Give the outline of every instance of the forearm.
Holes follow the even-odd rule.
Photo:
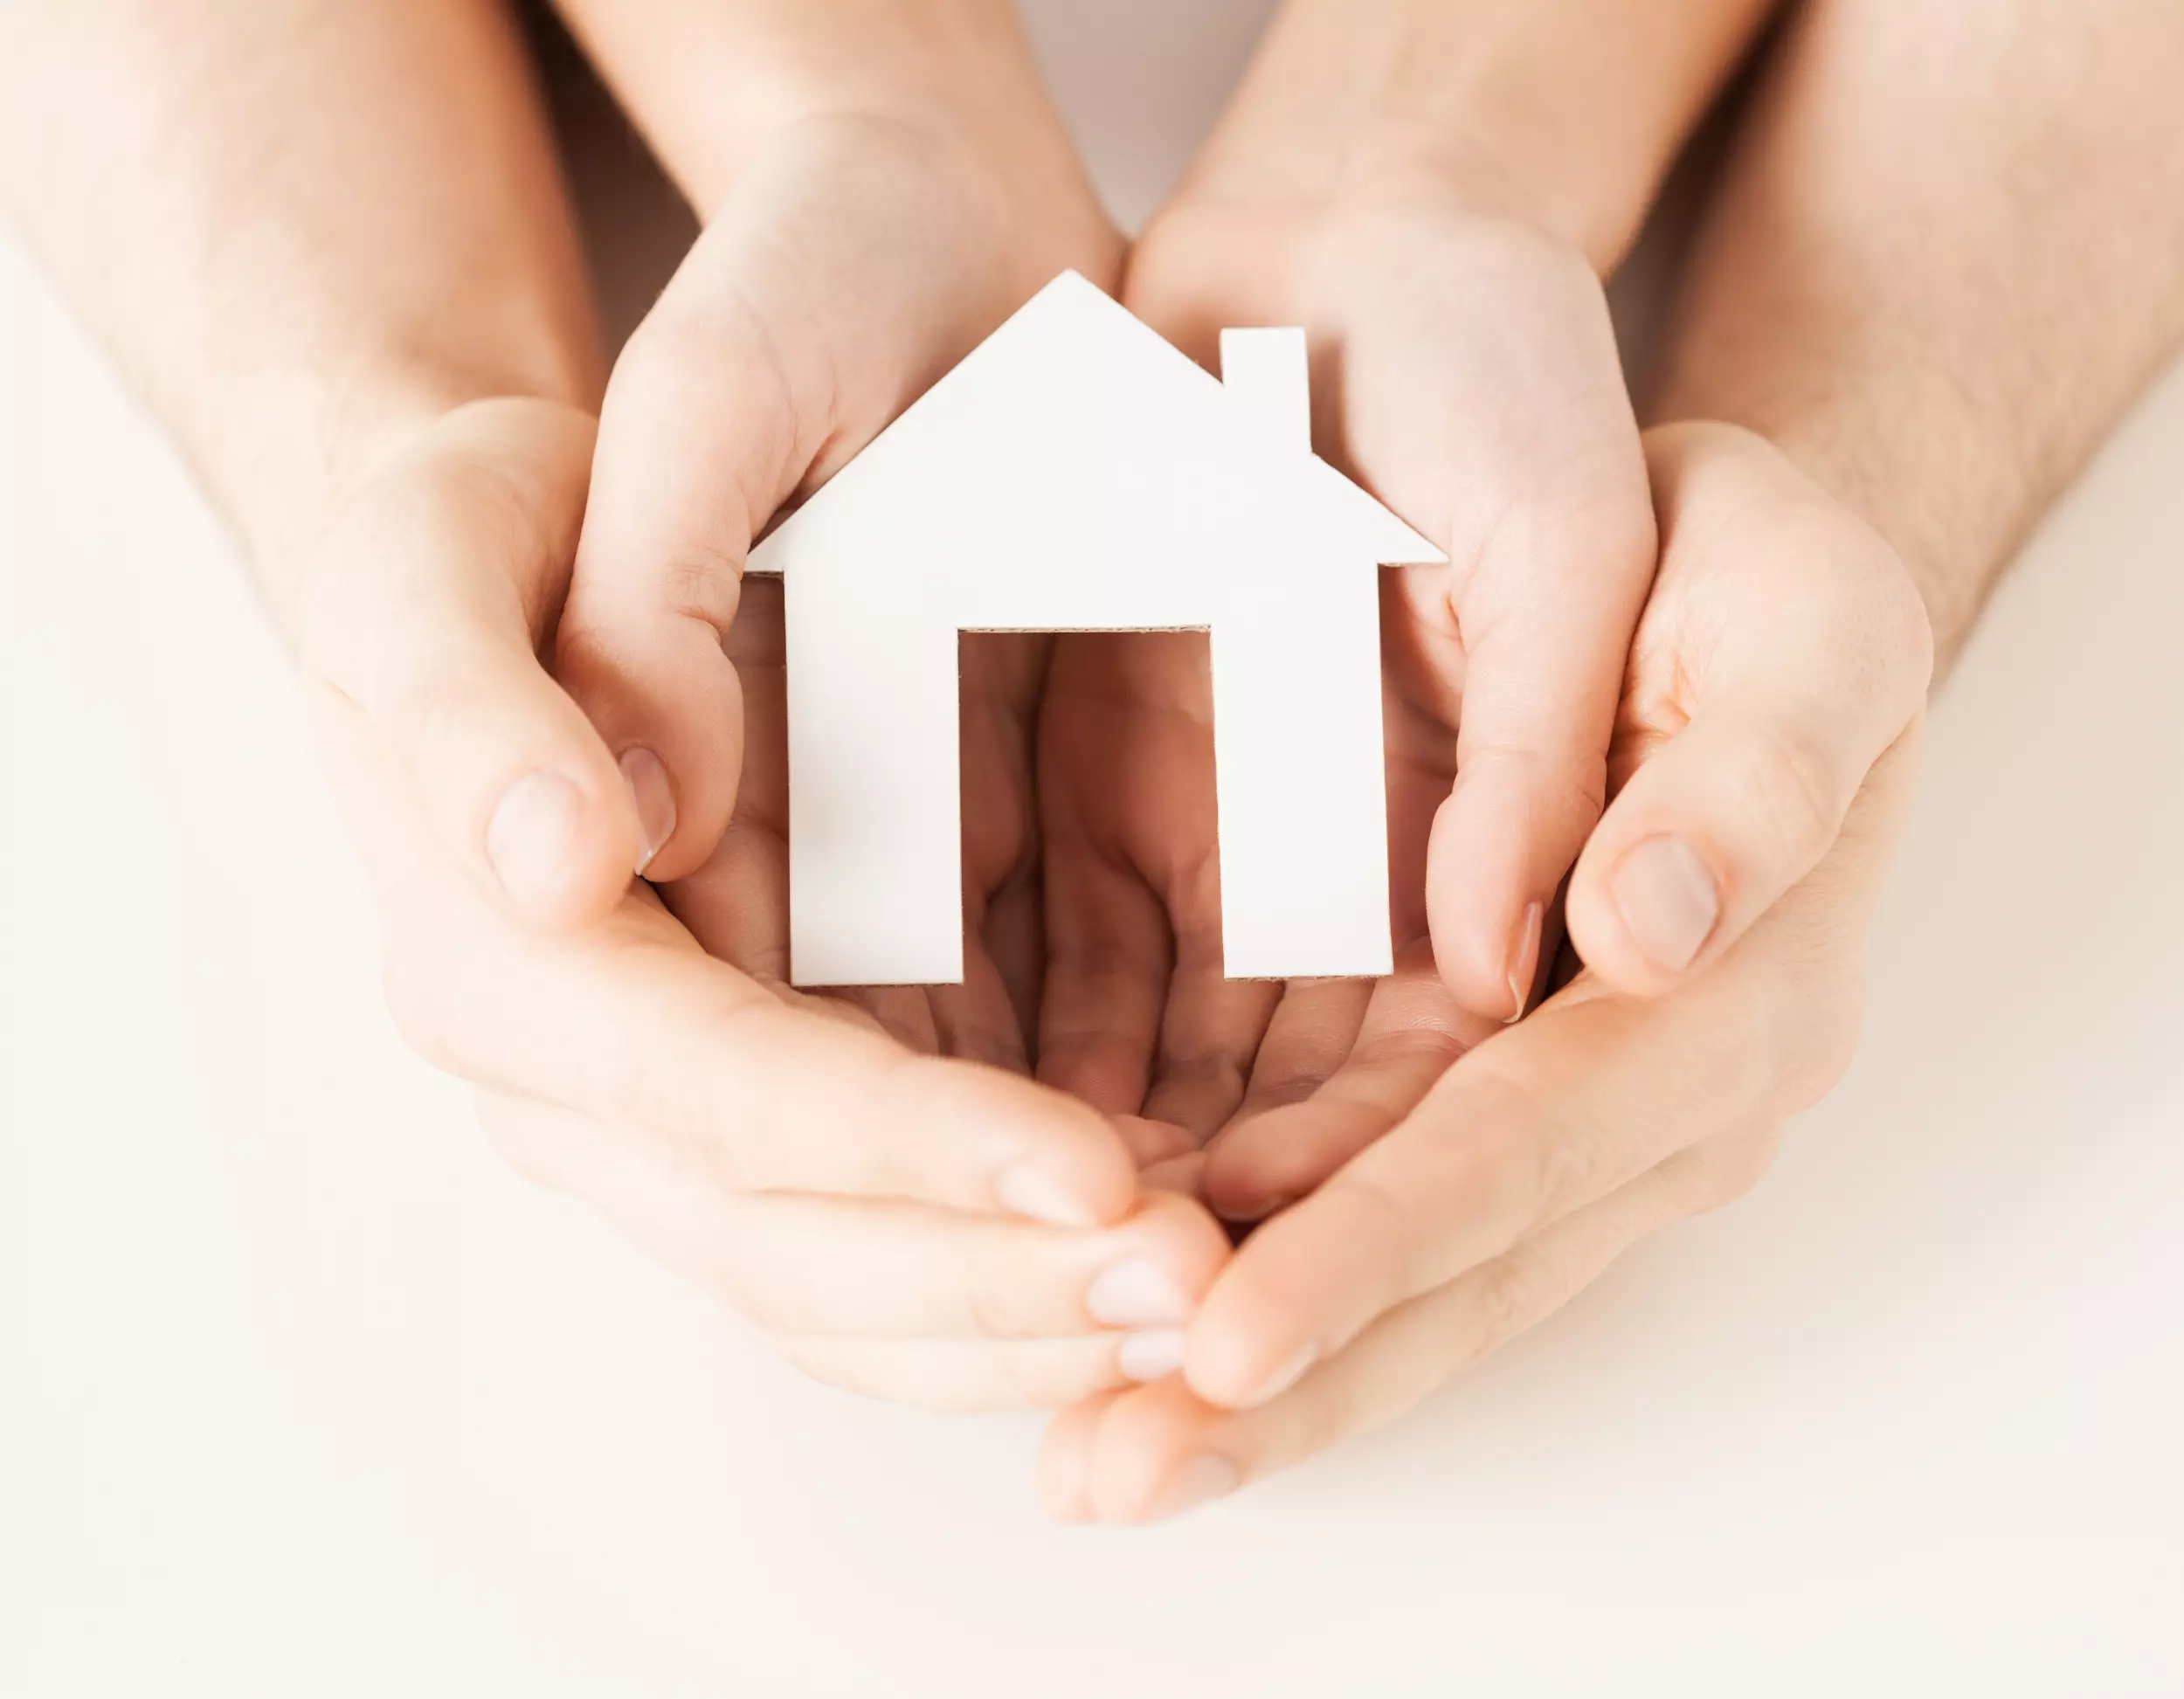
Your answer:
[[[973,140],[993,142],[989,156],[1029,173],[1077,170],[1067,132],[1052,109],[1010,0],[556,0],[562,14],[700,215],[708,218],[768,139],[798,121],[826,116],[940,122]]]
[[[495,0],[52,0],[13,8],[0,29],[0,207],[178,439],[247,545],[276,610],[286,610],[296,549],[335,494],[423,419],[473,396],[514,392],[589,402],[598,369],[580,262],[555,162],[519,40]]]
[[[1605,273],[1632,241],[1669,166],[1773,8],[1773,0],[1287,0],[1193,176],[1193,187],[1230,197],[1338,200],[1448,189],[1536,221],[1582,251]]]
[[[1678,313],[1655,415],[1728,418],[1766,433],[1890,537],[1920,583],[1945,658],[1964,639],[1987,588],[2025,533],[2184,332],[2184,10],[2124,0],[1939,0],[1910,8],[1886,0],[1819,0],[1781,43],[1702,235]]]

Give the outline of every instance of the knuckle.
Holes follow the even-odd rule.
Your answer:
[[[1369,1309],[1376,1315],[1407,1299],[1424,1277],[1418,1269],[1430,1254],[1410,1204],[1371,1174],[1351,1174],[1340,1181],[1340,1196],[1351,1218],[1351,1241],[1365,1248],[1376,1292]]]
[[[974,1335],[990,1340],[1016,1339],[1026,1332],[1019,1300],[1027,1283],[993,1266],[993,1260],[983,1254],[964,1258],[958,1270],[958,1283],[965,1321]]]
[[[1548,818],[1580,823],[1579,831],[1597,821],[1606,805],[1607,779],[1605,754],[1582,754],[1576,747],[1552,748],[1498,741],[1467,745],[1459,757],[1459,783],[1494,775],[1529,794],[1538,812]]]
[[[1598,1194],[1603,1184],[1605,1164],[1599,1143],[1568,1120],[1552,1112],[1542,1095],[1505,1073],[1487,1072],[1479,1082],[1485,1095],[1474,1135],[1481,1143],[1480,1162],[1489,1174],[1498,1177],[1493,1190],[1505,1193],[1515,1205],[1509,1219],[1523,1226],[1555,1219]]]
[[[1606,1165],[1593,1140],[1577,1136],[1565,1126],[1545,1136],[1533,1136],[1529,1141],[1530,1189],[1538,1204],[1533,1219],[1541,1222],[1556,1219],[1598,1196],[1607,1188]]]
[[[1541,1258],[1520,1248],[1504,1255],[1478,1270],[1474,1324],[1458,1343],[1457,1359],[1452,1367],[1460,1370],[1474,1366],[1529,1327],[1552,1305],[1541,1292]]]
[[[1809,729],[1770,716],[1753,724],[1750,732],[1752,742],[1740,799],[1743,813],[1757,840],[1767,845],[1783,868],[1800,872],[1817,861],[1835,839],[1849,800],[1832,761]]]
[[[806,336],[786,339],[743,278],[712,263],[725,257],[701,238],[696,253],[711,272],[679,276],[629,339],[609,383],[605,409],[616,420],[734,420],[733,437],[739,444],[771,445],[771,452],[729,467],[729,485],[744,503],[746,521],[754,525],[773,504],[770,497],[788,492],[834,428],[838,387],[828,340]]]
[[[688,1067],[662,1067],[653,1038],[640,1021],[595,1022],[582,1046],[572,1046],[567,1060],[576,1072],[570,1095],[604,1121],[646,1129],[660,1139],[674,1158],[721,1191],[737,1193],[764,1191],[773,1178],[761,1164],[769,1140],[752,1135],[744,1117],[722,1106],[720,1076]],[[745,1040],[743,1025],[764,1012],[765,1005],[723,998],[715,1013],[712,1026],[724,1052],[764,1043],[763,1035]]]
[[[663,605],[671,616],[703,624],[722,638],[732,625],[740,603],[745,551],[695,538],[684,541],[680,555],[661,569],[660,589]]]
[[[1089,1376],[1091,1352],[1074,1348],[1072,1342],[1021,1342],[994,1348],[1002,1399],[995,1399],[1020,1408],[1044,1409],[1072,1403],[1095,1385],[1105,1384],[1106,1375]]]
[[[423,666],[412,672],[387,704],[381,730],[397,757],[413,770],[432,764],[467,742],[473,735],[480,706],[477,687],[456,671]]]
[[[1365,1377],[1331,1373],[1308,1378],[1289,1395],[1295,1409],[1292,1443],[1297,1455],[1311,1456],[1330,1449],[1372,1422],[1377,1412],[1371,1401],[1372,1391]]]

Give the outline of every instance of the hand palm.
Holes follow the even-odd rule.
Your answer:
[[[1317,445],[1452,552],[1451,567],[1391,569],[1381,581],[1389,842],[1397,972],[1385,982],[1246,983],[1222,979],[1208,682],[1202,640],[1170,634],[1060,640],[1042,714],[1040,774],[1051,946],[1042,1075],[1106,1107],[1171,1121],[1198,1144],[1246,1122],[1266,1129],[1218,1145],[1203,1182],[1214,1203],[1247,1218],[1300,1193],[1407,1110],[1451,1060],[1500,1025],[1482,1011],[1526,1003],[1554,940],[1546,901],[1600,805],[1605,729],[1583,721],[1612,697],[1636,590],[1614,582],[1530,692],[1562,696],[1531,720],[1557,722],[1579,759],[1506,780],[1530,752],[1512,736],[1505,679],[1489,678],[1474,738],[1465,742],[1466,692],[1483,635],[1550,626],[1507,582],[1542,528],[1557,549],[1624,562],[1652,542],[1635,435],[1589,273],[1574,279],[1565,252],[1499,221],[1426,212],[1334,224],[1324,211],[1199,200],[1165,214],[1133,256],[1127,300],[1136,311],[1202,358],[1227,324],[1303,322],[1313,338]],[[1312,806],[1312,775],[1298,773],[1298,809]]]
[[[1047,908],[1048,967],[1039,1050],[1040,1076],[1112,1114],[1139,1114],[1178,1130],[1146,1149],[1170,1157],[1205,1144],[1225,1128],[1281,1108],[1289,1134],[1299,1114],[1310,1116],[1310,1133],[1266,1148],[1296,1156],[1370,1136],[1379,1124],[1358,1099],[1305,1098],[1346,1062],[1388,1084],[1390,1072],[1414,1092],[1491,1025],[1464,1016],[1438,981],[1427,937],[1424,891],[1426,841],[1453,770],[1454,727],[1399,683],[1405,668],[1389,666],[1387,786],[1396,971],[1388,980],[1230,981],[1223,974],[1210,680],[1205,639],[1194,632],[1068,636],[1058,640],[1040,712],[1039,770]],[[1241,1217],[1304,1188],[1312,1176],[1279,1157],[1268,1164],[1214,1166],[1213,1200]],[[1392,646],[1406,640],[1400,592],[1383,597]],[[1298,774],[1299,807],[1310,805],[1310,775]]]

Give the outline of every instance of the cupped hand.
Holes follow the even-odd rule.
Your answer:
[[[587,1198],[672,1264],[715,1290],[813,1374],[865,1392],[950,1407],[1063,1403],[1104,1385],[1168,1372],[1180,1357],[1178,1323],[1227,1254],[1212,1219],[1172,1193],[1141,1198],[1130,1150],[1114,1126],[1086,1107],[1002,1069],[921,1053],[854,1001],[800,995],[782,984],[786,896],[770,825],[726,835],[666,903],[627,872],[635,810],[608,749],[540,663],[577,549],[595,432],[588,415],[553,403],[500,399],[461,407],[436,421],[346,502],[303,574],[298,638],[313,729],[381,911],[388,997],[404,1033],[428,1057],[484,1088],[487,1129],[517,1167]],[[735,633],[752,710],[744,779],[751,809],[764,816],[782,783],[777,627],[746,618]],[[605,913],[552,926],[510,900],[509,856],[519,853]],[[568,788],[567,808],[522,800],[539,773]]]
[[[1341,1067],[1323,1088],[1353,1103],[1346,1116],[1319,1115],[1311,1098],[1254,1116],[1214,1148],[1208,1188],[1310,1193],[1258,1229],[1218,1279],[1191,1325],[1185,1372],[1151,1387],[1097,1396],[1056,1419],[1042,1455],[1042,1489],[1059,1516],[1129,1522],[1166,1515],[1278,1469],[1403,1409],[1569,1299],[1640,1237],[1741,1193],[1765,1169],[1782,1122],[1831,1087],[1855,1048],[1863,935],[1907,797],[1932,661],[1932,638],[1920,599],[1890,548],[1757,439],[1728,426],[1663,427],[1647,440],[1663,539],[1659,577],[1640,625],[1615,731],[1613,801],[1574,873],[1568,902],[1572,942],[1591,964],[1524,1021],[1484,1041],[1425,1088],[1382,1094],[1361,1114]],[[1638,894],[1686,906],[1696,965],[1663,991],[1648,977],[1642,930],[1625,911],[1634,862]],[[1635,989],[1611,989],[1609,965]]]
[[[1599,815],[1617,687],[1655,555],[1643,460],[1599,280],[1583,255],[1472,189],[1440,176],[1382,182],[1368,195],[1288,199],[1259,183],[1236,188],[1218,168],[1194,178],[1147,231],[1130,259],[1124,300],[1157,328],[1210,365],[1223,327],[1300,323],[1313,355],[1314,445],[1448,552],[1450,565],[1383,572],[1382,615],[1391,867],[1399,970],[1391,981],[1269,984],[1223,978],[1212,783],[1211,706],[1202,639],[1061,639],[1052,665],[1041,731],[1050,936],[1041,1074],[1113,1109],[1138,1108],[1203,1142],[1236,1114],[1308,1092],[1346,1057],[1368,1058],[1396,1095],[1420,1092],[1452,1057],[1523,1012],[1553,950],[1558,889]],[[1310,774],[1298,774],[1298,808],[1313,806]],[[1260,1199],[1221,1200],[1248,1214]],[[1296,687],[1314,687],[1308,657]]]
[[[878,110],[818,111],[783,125],[740,171],[708,226],[617,363],[605,398],[591,499],[556,646],[556,670],[629,779],[645,824],[636,866],[667,887],[705,869],[726,838],[762,838],[773,854],[786,839],[784,787],[752,798],[738,790],[754,708],[736,655],[750,614],[742,573],[749,546],[774,516],[830,476],[1024,300],[1065,267],[1111,281],[1121,249],[1058,125],[1029,95],[1004,123],[980,104],[907,86]],[[1031,746],[1049,640],[991,636],[964,646],[961,733],[967,947],[962,985],[865,992],[863,1000],[908,1042],[1026,1071],[1044,959]],[[750,652],[771,655],[776,639],[759,639]],[[771,604],[757,623],[778,627]]]

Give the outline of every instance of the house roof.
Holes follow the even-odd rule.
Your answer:
[[[778,572],[791,563],[809,516],[858,502],[861,492],[900,491],[911,459],[943,450],[952,458],[972,456],[992,469],[996,490],[1009,489],[1008,469],[1036,432],[1047,474],[1037,482],[1054,499],[1056,459],[1075,455],[1087,468],[1085,489],[1100,489],[1099,459],[1156,455],[1194,488],[1273,511],[1286,526],[1310,528],[1317,542],[1349,558],[1382,564],[1439,563],[1447,556],[1381,503],[1317,455],[1284,448],[1221,383],[1082,276],[1071,270],[1058,275],[906,410],[852,461],[751,549],[747,571]]]

